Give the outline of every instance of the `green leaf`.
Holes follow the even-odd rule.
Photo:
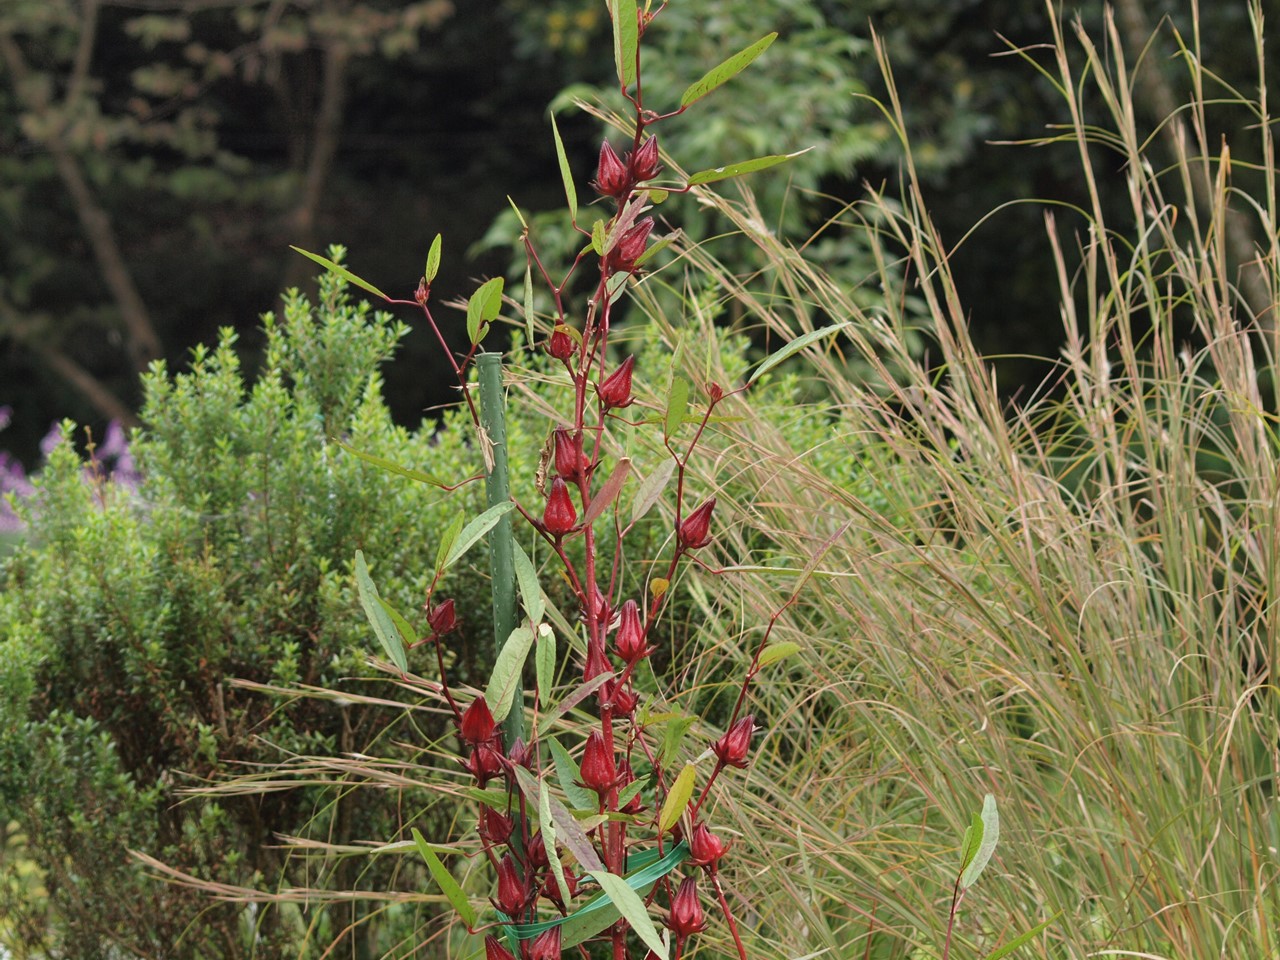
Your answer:
[[[576,190],[573,180],[572,174],[555,118],[554,112],[551,117],[556,153],[572,221],[576,223],[578,211]]]
[[[580,771],[577,763],[565,748],[555,738],[549,738],[548,741],[554,762],[557,779],[565,795],[573,807],[580,810],[593,809],[597,806],[595,794],[574,782],[580,779]]]
[[[667,722],[664,732],[664,740],[659,756],[664,763],[670,763],[676,754],[685,735],[694,722],[694,717],[683,716],[675,718]]]
[[[684,108],[702,98],[726,82],[745,68],[771,45],[778,35],[775,31],[764,37],[722,62],[685,90],[681,97],[680,106]]]
[[[322,256],[291,245],[292,249],[314,261],[345,280],[385,300],[391,300],[387,295],[371,284],[355,275],[344,267]]]
[[[644,785],[644,781],[637,779],[619,790],[617,802],[618,809],[622,809],[640,792]]]
[[[556,654],[556,645],[554,633],[549,625],[540,623],[535,650],[535,661],[539,700],[540,705],[544,708],[549,704],[554,681]]]
[[[664,801],[659,818],[659,830],[664,833],[678,821],[689,803],[695,786],[696,768],[691,762],[686,764],[673,784]]]
[[[379,596],[377,601],[392,621],[401,637],[408,645],[416,642],[418,638],[411,624],[383,598]]]
[[[583,516],[582,523],[584,528],[592,523],[601,516],[604,512],[617,498],[629,474],[631,467],[631,460],[624,456],[618,462],[611,474],[605,482],[592,498],[588,508]]]
[[[514,502],[509,501],[490,507],[463,528],[447,554],[444,567],[451,566],[495,526],[509,512],[515,508]]]
[[[1008,943],[997,949],[987,956],[986,960],[1000,960],[1028,943],[1042,932],[1052,923],[1060,917],[1062,912],[1060,911]]]
[[[445,569],[454,546],[457,541],[465,522],[465,515],[459,515],[446,531],[438,546],[434,569],[438,576]]]
[[[683,422],[688,406],[689,384],[683,378],[675,377],[668,395],[664,429],[664,435],[668,438],[673,437]]]
[[[625,90],[635,82],[637,61],[638,33],[637,0],[610,0],[611,15],[613,28],[615,61],[617,73],[621,87]]]
[[[689,186],[706,184],[744,175],[777,165],[800,155],[807,151],[799,151],[791,154],[765,156],[698,172],[690,176],[688,182]]]
[[[675,471],[676,463],[675,459],[668,459],[661,462],[640,485],[632,501],[631,510],[631,524],[636,523],[647,514],[660,497]]]
[[[794,339],[762,361],[748,379],[748,384],[752,383],[766,372],[781,363],[809,345],[819,340],[832,335],[850,325],[853,321],[841,321],[841,322],[810,331]]]
[[[531,560],[518,542],[513,541],[513,556],[516,578],[526,615],[532,626],[536,626],[542,621],[545,611],[545,603],[535,567]]]
[[[597,255],[601,256],[605,255],[606,228],[606,222],[602,219],[598,219],[593,222],[591,232],[591,246]]]
[[[540,784],[539,797],[540,833],[551,870],[555,878],[563,903],[568,906],[572,898],[565,877],[562,864],[556,851],[556,833],[551,808],[551,798],[547,783],[544,779]]]
[[[412,828],[412,836],[433,877],[449,902],[458,913],[468,928],[474,927],[477,917],[476,913],[465,894],[451,873],[431,849],[417,828]]]
[[[429,249],[425,267],[424,278],[428,285],[432,283],[437,275],[440,263],[442,239],[441,235],[437,233]]]
[[[523,284],[523,296],[522,303],[526,326],[527,347],[533,348],[536,336],[534,322],[535,318],[534,301],[534,290],[532,280],[531,264],[527,261]]]
[[[995,797],[991,794],[986,794],[981,815],[982,830],[976,844],[976,852],[963,871],[960,882],[961,887],[966,889],[974,885],[987,866],[997,845],[999,837],[999,818]]]
[[[610,897],[601,893],[580,907],[569,918],[563,918],[562,946],[566,948],[574,946],[596,936],[619,918],[620,913]],[[663,857],[656,858],[657,851],[646,851],[629,855],[629,862],[633,864],[644,863],[625,878],[627,884],[642,897],[646,897],[656,882],[685,860],[689,856],[688,843],[682,842],[669,850]],[[540,925],[529,925],[524,928],[524,936],[533,935]],[[562,921],[549,921],[556,924]]]
[[[961,849],[962,854],[960,872],[963,873],[975,856],[982,837],[983,824],[979,814],[974,814],[970,824],[966,826],[965,832],[962,838]]]
[[[548,799],[552,819],[559,838],[564,845],[574,856],[582,867],[588,871],[603,870],[604,866],[582,827],[556,796],[552,795]],[[539,782],[525,769],[518,766],[514,768],[519,785],[529,803],[535,805],[539,804],[541,795]]]
[[[591,871],[591,875],[596,881],[637,935],[657,956],[665,960],[667,956],[666,946],[648,914],[642,899],[623,878],[604,871]]]
[[[466,325],[470,343],[477,344],[483,337],[482,326],[490,323],[500,314],[504,281],[504,277],[493,277],[478,288],[468,301]]]
[[[358,450],[339,440],[332,440],[334,444],[361,460],[378,467],[390,473],[440,488],[446,488],[448,485],[435,477],[423,472],[402,466],[386,458]]]
[[[794,654],[802,649],[799,644],[792,642],[779,642],[770,644],[762,651],[758,662],[761,667],[771,664]]]
[[[510,713],[521,685],[523,668],[534,639],[532,630],[523,625],[514,629],[508,637],[497,657],[484,696],[495,720],[501,722]]]
[[[650,245],[634,262],[637,267],[641,266],[650,259],[658,252],[664,249],[677,239],[682,231],[677,229],[671,233],[663,236]],[[653,192],[652,190],[650,194],[652,198]],[[655,202],[661,202],[656,199]]]
[[[380,598],[376,587],[371,579],[362,551],[357,550],[355,556],[355,575],[359,597],[363,608],[375,634],[392,662],[404,673],[408,672],[406,655],[399,633],[394,623],[380,604]]]

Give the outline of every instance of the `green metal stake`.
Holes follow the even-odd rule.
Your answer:
[[[480,391],[480,411],[481,427],[488,439],[492,453],[492,468],[486,475],[487,506],[492,507],[510,500],[509,475],[505,419],[505,400],[502,387],[502,354],[482,351],[476,358]],[[502,517],[489,534],[489,540],[495,644],[499,652],[517,625],[516,594],[512,521],[510,512]],[[506,747],[523,738],[523,689],[517,691],[515,703],[504,722]]]

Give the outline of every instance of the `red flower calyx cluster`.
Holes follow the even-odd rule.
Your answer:
[[[756,729],[755,719],[751,714],[736,721],[725,734],[712,745],[712,749],[722,766],[743,768],[747,766],[752,737]]]
[[[653,179],[661,170],[656,136],[650,136],[633,152],[627,153],[625,159],[621,159],[607,140],[602,143],[599,158],[595,188],[600,194],[622,200],[628,197],[637,184]]]

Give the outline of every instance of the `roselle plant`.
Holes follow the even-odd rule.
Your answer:
[[[413,300],[392,299],[326,257],[299,251],[390,303],[419,308],[451,365],[477,431],[490,508],[467,524],[460,518],[441,540],[425,604],[426,636],[380,598],[362,553],[355,557],[356,580],[365,610],[393,665],[408,674],[407,648],[433,649],[440,680],[429,687],[452,714],[477,815],[478,850],[497,875],[492,914],[478,913],[438,854],[474,846],[433,846],[415,829],[413,838],[441,888],[471,932],[484,936],[486,960],[551,960],[594,939],[606,943],[613,959],[682,957],[717,912],[743,960],[749,956],[718,870],[731,848],[707,817],[709,794],[726,770],[748,768],[759,723],[747,708],[750,685],[762,666],[791,652],[790,645],[768,645],[776,615],[765,629],[721,737],[706,745],[705,763],[679,761],[678,751],[691,720],[663,715],[635,681],[657,646],[657,629],[679,571],[689,563],[708,566],[699,555],[715,541],[715,498],[693,503],[686,489],[686,469],[719,405],[737,390],[707,382],[698,394],[674,374],[663,411],[657,417],[637,403],[634,356],[616,357],[609,347],[619,303],[653,256],[675,237],[655,238],[654,206],[693,187],[776,165],[791,155],[762,157],[665,182],[655,127],[684,111],[752,63],[777,37],[772,33],[722,63],[688,88],[667,114],[645,107],[638,42],[664,7],[638,9],[635,0],[613,0],[612,13],[619,87],[633,109],[629,144],[602,143],[593,187],[606,214],[583,226],[573,177],[553,118],[553,133],[573,225],[586,242],[563,277],[551,277],[526,226],[524,312],[530,339],[562,367],[566,389],[547,398],[559,404],[540,463],[521,466],[535,472],[540,503],[511,498],[502,411],[500,356],[481,348],[507,302],[501,277],[483,283],[467,303],[468,349],[459,357],[450,351],[433,314],[430,290],[441,260],[441,237],[435,238]],[[449,682],[445,648],[458,623],[443,582],[448,569],[487,535],[493,574],[497,660],[483,696],[466,695]],[[670,489],[674,515],[667,556],[644,559],[650,573],[645,596],[626,596],[629,533]],[[532,559],[515,543],[510,525],[518,515],[547,546],[554,570],[571,586],[578,623],[550,608]],[[621,506],[633,463],[611,455],[611,434],[629,430],[660,432],[666,460],[634,486],[629,511]],[[583,317],[568,315],[566,290],[586,277],[592,288]],[[549,323],[533,314],[534,281],[545,286],[555,307]],[[553,739],[575,709],[589,711],[590,723]],[[526,698],[522,680],[530,653],[535,661],[533,698]],[[804,345],[797,342],[769,358],[756,375]],[[516,619],[514,585],[518,585],[524,616]],[[580,752],[563,746],[578,737]],[[561,665],[561,643],[572,651]],[[581,537],[581,551],[566,547]]]

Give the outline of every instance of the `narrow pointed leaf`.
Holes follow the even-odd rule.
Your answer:
[[[672,438],[682,424],[688,408],[688,402],[689,386],[687,381],[677,376],[672,382],[671,390],[668,394],[664,428],[664,435],[668,438]]]
[[[580,778],[580,771],[577,763],[564,747],[554,738],[547,739],[553,758],[558,782],[570,804],[577,810],[593,809],[596,805],[596,798],[594,793],[576,783]]]
[[[339,440],[332,440],[337,446],[361,460],[378,467],[389,473],[440,488],[446,488],[448,484],[427,473],[403,466],[383,457],[358,450]]]
[[[550,795],[548,801],[552,818],[558,838],[583,868],[589,871],[604,870],[604,866],[582,827],[557,797]],[[540,788],[538,780],[523,767],[515,767],[517,781],[528,802],[536,807],[540,802]]]
[[[491,507],[475,518],[462,529],[449,551],[444,566],[451,566],[494,527],[504,515],[515,508],[514,502],[508,501]]]
[[[434,569],[437,575],[445,569],[454,546],[457,542],[465,522],[465,515],[458,515],[446,531],[438,546]]]
[[[484,696],[494,719],[499,722],[504,721],[514,705],[517,691],[521,689],[522,671],[534,639],[532,631],[526,626],[519,626],[512,631],[497,657]]]
[[[790,154],[765,156],[698,172],[690,176],[688,186],[702,185],[736,177],[768,168],[783,163],[800,155],[807,151],[800,151]]]
[[[399,634],[406,644],[411,644],[416,642],[418,638],[411,624],[383,598],[379,596],[377,601],[396,627]]]
[[[576,223],[578,211],[577,196],[572,174],[555,117],[554,112],[551,117],[555,147],[567,201],[572,221]]]
[[[362,551],[357,550],[355,557],[355,575],[358,593],[362,606],[371,625],[384,650],[395,665],[403,672],[407,672],[407,660],[399,632],[394,623],[382,607],[377,589],[370,576]]]
[[[614,38],[615,61],[618,79],[622,88],[626,89],[635,83],[638,40],[637,0],[611,0],[610,4]]]
[[[632,929],[651,951],[664,960],[667,956],[666,945],[663,941],[645,907],[643,899],[622,878],[604,871],[592,871],[591,875],[599,883],[602,890],[612,901],[623,918],[627,920]]]
[[[963,872],[960,881],[962,888],[968,889],[976,882],[990,861],[999,840],[999,817],[994,795],[986,794],[981,815],[982,831],[975,853]]]
[[[322,256],[291,245],[291,249],[307,257],[343,279],[385,300],[391,300],[388,296],[370,283],[355,275],[339,264]]]
[[[429,870],[449,902],[469,929],[475,926],[477,914],[452,874],[432,850],[417,828],[412,828],[412,835],[418,850],[428,865]]]
[[[619,790],[617,803],[617,807],[621,809],[635,797],[644,786],[644,780],[635,780]]]
[[[680,234],[679,229],[669,234],[662,236],[653,243],[636,259],[635,264],[637,267],[641,266],[653,257],[655,254],[664,249],[677,239]],[[649,196],[653,196],[652,190]],[[654,202],[661,202],[659,199]]]
[[[562,946],[568,948],[595,937],[619,918],[621,914],[610,897],[602,892],[580,907],[569,917],[563,919]],[[664,856],[655,859],[657,850],[629,855],[629,862],[633,864],[644,863],[624,878],[627,884],[642,898],[647,897],[657,880],[669,873],[689,856],[688,844],[683,842],[669,849]],[[556,924],[562,921],[549,921]]]
[[[764,37],[725,60],[688,87],[681,96],[680,106],[683,108],[704,97],[740,72],[769,47],[778,35],[775,31]]]
[[[527,347],[532,348],[536,337],[534,322],[535,315],[534,308],[534,291],[532,279],[531,263],[527,263],[523,283],[523,295],[522,302],[526,328]]]
[[[659,756],[662,761],[669,764],[676,754],[685,735],[694,722],[694,717],[681,716],[668,721],[665,728],[663,744]]]
[[[479,343],[483,334],[482,327],[496,319],[501,309],[504,278],[494,277],[482,284],[471,297],[468,302],[466,326],[470,342],[474,344]]]
[[[540,705],[545,709],[549,704],[554,683],[556,655],[556,645],[554,633],[549,625],[540,623],[535,649],[535,662],[539,701]]]
[[[518,542],[513,542],[513,556],[517,583],[526,615],[531,625],[536,627],[542,620],[545,610],[545,603],[535,566]]]
[[[689,803],[695,786],[696,768],[691,762],[686,764],[673,784],[664,801],[659,818],[659,827],[662,832],[669,830],[680,818]]]
[[[982,837],[983,825],[980,815],[974,814],[971,822],[966,828],[961,845],[961,874],[969,865],[975,856]]]
[[[540,833],[548,859],[549,865],[557,884],[563,903],[567,906],[572,899],[566,881],[562,864],[556,851],[556,832],[550,804],[551,795],[549,794],[547,781],[543,780],[540,785],[539,798]]]
[[[427,284],[431,284],[437,275],[440,263],[441,255],[442,237],[438,232],[429,248],[424,275]]]
[[[593,222],[591,232],[591,247],[598,256],[604,256],[605,252],[606,222],[602,219],[598,219]]]
[[[592,523],[601,516],[604,512],[617,498],[630,472],[631,462],[630,458],[622,457],[618,462],[611,474],[605,482],[592,498],[590,505],[584,514],[582,523],[584,527]]]
[[[747,383],[752,383],[766,372],[786,360],[814,342],[830,336],[851,325],[851,321],[841,321],[841,322],[810,331],[792,340],[760,363],[748,379]]]
[[[1028,943],[1042,932],[1061,916],[1061,911],[1006,944],[997,949],[987,956],[986,960],[1000,960]]]
[[[635,523],[646,515],[660,497],[675,471],[676,463],[675,459],[668,459],[661,462],[640,485],[632,501],[631,510],[631,524]]]

